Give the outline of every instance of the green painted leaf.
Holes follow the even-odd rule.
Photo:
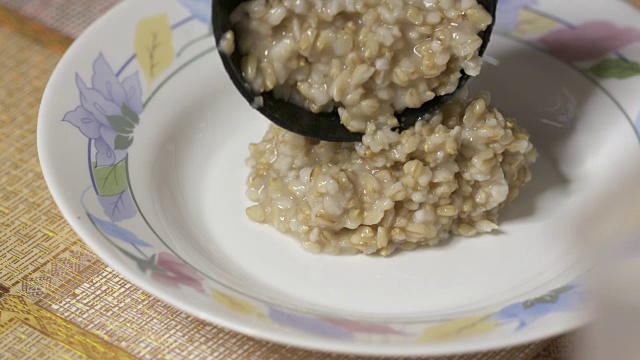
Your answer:
[[[126,168],[126,160],[124,160],[115,165],[103,167],[96,167],[96,163],[93,163],[93,175],[99,194],[103,196],[112,196],[117,195],[123,192],[128,188]]]
[[[123,103],[121,108],[122,112],[123,115],[132,121],[134,125],[138,125],[139,123],[139,116],[124,103]]]
[[[125,150],[129,148],[132,144],[133,142],[133,137],[129,135],[126,135],[118,134],[115,139],[114,142],[114,146],[115,150]]]
[[[534,300],[535,303],[542,304],[551,304],[555,303],[558,299],[558,295],[550,293],[545,295],[544,295],[535,299]]]
[[[527,309],[536,305],[537,304],[551,304],[556,303],[558,299],[560,294],[567,292],[576,287],[569,284],[569,286],[564,286],[550,291],[542,296],[524,301],[522,304],[523,309]]]
[[[523,302],[522,305],[523,308],[526,309],[533,307],[536,303],[532,300],[527,300]]]
[[[126,256],[135,261],[139,269],[145,274],[149,269],[153,272],[162,273],[166,273],[166,271],[156,265],[156,254],[151,255],[148,259],[143,259],[119,247],[117,249]]]
[[[576,287],[574,286],[564,286],[550,291],[551,294],[555,294],[558,295],[571,290]]]
[[[118,115],[108,116],[107,115],[107,119],[111,126],[117,133],[122,134],[128,135],[132,134],[135,127],[135,123],[127,117]]]
[[[111,115],[107,116],[107,119],[112,128],[118,133],[122,135],[131,135],[136,127],[139,123],[139,116],[125,104],[123,103],[121,107],[122,115]],[[126,147],[119,147],[116,144],[116,149],[122,150],[127,148],[131,145],[132,139],[128,139],[128,145],[123,145],[127,142],[122,142],[123,140],[122,138],[121,141],[120,146],[124,146]]]
[[[600,62],[589,69],[588,72],[599,78],[608,79],[614,78],[617,79],[625,79],[633,76],[640,75],[640,63],[636,62],[627,61],[620,59],[605,59]]]

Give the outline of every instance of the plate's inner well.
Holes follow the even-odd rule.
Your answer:
[[[604,122],[601,114],[619,114],[620,110],[610,98],[579,72],[544,53],[509,38],[494,35],[488,56],[499,60],[499,65],[486,64],[481,75],[472,81],[471,92],[488,89],[493,96],[492,102],[505,114],[515,118],[528,130],[541,155],[533,168],[533,181],[524,187],[519,198],[502,212],[499,230],[491,234],[470,238],[455,238],[446,245],[399,253],[391,257],[313,255],[306,253],[297,241],[265,225],[255,224],[245,217],[245,207],[249,205],[244,193],[248,168],[244,165],[249,143],[258,141],[269,124],[233,90],[214,53],[193,64],[191,70],[180,73],[155,98],[156,103],[180,103],[170,107],[150,106],[144,116],[154,121],[143,121],[136,131],[146,135],[138,137],[129,158],[131,185],[141,209],[153,229],[171,249],[206,276],[248,295],[275,303],[335,315],[392,319],[421,319],[503,305],[528,294],[535,295],[571,280],[578,270],[574,265],[581,254],[582,244],[600,239],[601,235],[616,231],[614,222],[593,222],[593,212],[607,200],[596,190],[615,180],[617,169],[624,168],[624,159],[613,155],[623,153],[638,156],[637,139],[622,115],[610,116]],[[175,99],[184,89],[189,89],[189,96]],[[608,203],[608,211],[616,211],[617,204]],[[602,137],[615,138],[615,142],[601,142]],[[521,71],[526,61],[527,72]]]

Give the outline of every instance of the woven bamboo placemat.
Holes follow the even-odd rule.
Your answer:
[[[36,123],[38,106],[47,81],[55,65],[71,42],[91,21],[119,0],[0,0],[0,359],[305,359],[364,359],[291,348],[247,337],[194,318],[151,296],[128,282],[101,261],[76,235],[63,218],[48,191],[38,162],[36,148]],[[437,359],[475,360],[484,359],[499,360],[558,359],[571,342],[564,338],[495,352]]]

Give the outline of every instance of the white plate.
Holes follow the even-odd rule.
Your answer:
[[[542,1],[501,0],[500,23],[492,40],[482,75],[472,81],[472,90],[490,89],[494,104],[528,128],[542,156],[533,169],[533,181],[525,187],[518,201],[506,209],[497,233],[474,238],[456,238],[447,246],[402,253],[392,257],[310,255],[293,239],[246,219],[244,208],[249,204],[244,195],[248,144],[259,140],[269,123],[241,99],[223,71],[207,27],[207,0],[131,0],[122,4],[92,26],[66,53],[47,86],[39,117],[38,146],[44,174],[57,204],[75,230],[107,263],[144,290],[192,314],[246,334],[291,345],[338,352],[383,355],[435,355],[486,350],[533,341],[574,329],[585,321],[582,310],[583,290],[580,276],[588,266],[582,245],[608,239],[623,231],[621,215],[640,204],[633,182],[640,174],[640,149],[632,118],[639,112],[640,66],[640,31],[632,27],[640,18],[636,9],[624,2]]]

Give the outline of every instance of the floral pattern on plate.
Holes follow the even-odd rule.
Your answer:
[[[518,332],[551,313],[574,311],[583,301],[583,288],[580,282],[573,282],[535,298],[511,304],[495,312],[479,316],[454,318],[433,322],[419,329],[409,326],[317,317],[264,304],[213,286],[204,281],[204,277],[169,249],[155,246],[127,228],[126,221],[142,217],[131,190],[127,166],[128,150],[134,141],[136,127],[145,120],[144,111],[154,97],[175,74],[187,68],[190,62],[214,49],[196,55],[182,66],[175,68],[175,62],[190,46],[211,38],[208,28],[211,5],[208,0],[176,0],[190,13],[182,20],[171,25],[166,14],[150,16],[139,21],[136,31],[133,56],[116,72],[108,60],[109,54],[97,54],[93,66],[93,75],[89,82],[78,75],[75,79],[79,95],[79,105],[64,116],[63,120],[76,127],[88,141],[88,170],[92,183],[81,200],[94,226],[125,257],[136,264],[137,269],[152,280],[174,289],[189,287],[238,314],[324,337],[348,339],[361,335],[380,335],[400,337],[410,342],[435,343],[485,335],[498,329]],[[640,42],[640,31],[600,21],[594,21],[576,25],[548,16],[536,9],[537,0],[502,0],[499,8],[497,29],[544,47],[551,53],[566,62],[601,61],[583,69],[586,74],[605,79],[622,79],[640,74],[640,64],[627,60],[620,52],[627,46]],[[189,41],[176,50],[172,35],[175,30],[193,21],[202,24],[204,36]],[[85,204],[95,195],[103,213],[97,213]],[[127,76],[121,76],[135,61],[141,69]],[[636,123],[640,129],[640,114]],[[146,79],[144,88],[141,73]]]

